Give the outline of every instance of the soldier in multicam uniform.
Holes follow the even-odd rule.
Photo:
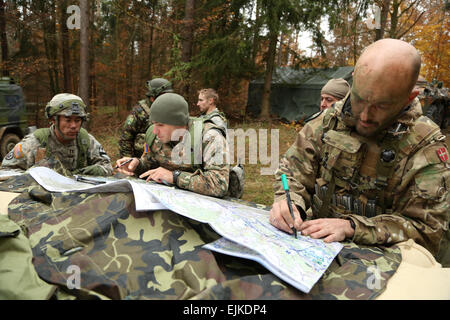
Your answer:
[[[48,128],[41,128],[26,136],[8,153],[2,163],[2,167],[17,168],[25,170],[31,167],[43,159],[47,159],[51,158],[56,159],[68,170],[73,173],[104,176],[112,174],[113,170],[108,156],[99,142],[90,134],[85,129],[81,128],[83,122],[87,116],[85,109],[85,105],[81,98],[75,95],[66,93],[62,93],[54,96],[45,108],[46,117],[51,121],[52,125]]]
[[[123,157],[117,161],[118,171],[128,175],[134,175],[161,183],[173,184],[183,189],[206,195],[218,197],[224,197],[228,191],[229,173],[229,167],[227,159],[228,153],[227,143],[224,134],[220,128],[211,122],[204,122],[202,127],[196,128],[201,130],[198,135],[201,139],[201,154],[196,154],[197,146],[191,147],[191,140],[196,141],[195,135],[192,139],[192,130],[196,131],[195,120],[189,117],[188,104],[182,96],[174,93],[168,93],[159,97],[154,101],[150,110],[150,114],[153,124],[147,131],[146,140],[146,149],[141,159],[134,158],[130,163],[120,166],[131,157]]]
[[[137,106],[134,107],[130,115],[126,118],[119,141],[119,151],[121,157],[140,157],[144,150],[145,134],[151,123],[149,119],[149,113],[150,107],[153,102],[159,95],[170,92],[173,92],[171,82],[162,78],[156,78],[149,81],[147,81],[147,87],[149,91],[146,94],[146,99],[140,100]]]
[[[276,227],[291,234],[294,226],[302,235],[323,239],[327,242],[349,239],[359,245],[390,245],[411,239],[429,250],[439,261],[448,251],[450,202],[448,189],[450,185],[450,165],[448,149],[438,126],[423,115],[417,97],[418,91],[414,88],[420,69],[420,56],[414,47],[400,40],[384,39],[374,43],[365,50],[356,64],[351,92],[342,100],[307,124],[298,135],[296,141],[282,158],[276,177],[274,202],[270,214],[270,221]],[[288,177],[295,220],[291,217],[279,176],[284,173]],[[311,207],[313,213],[306,216],[305,211]]]

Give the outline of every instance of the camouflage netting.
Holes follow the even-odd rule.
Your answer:
[[[385,289],[387,281],[395,272],[401,261],[400,249],[396,247],[384,248],[357,246],[351,242],[347,244],[309,294],[305,294],[279,279],[256,262],[211,252],[201,248],[205,244],[220,238],[210,227],[167,210],[149,212],[136,212],[133,193],[86,194],[82,193],[49,193],[39,186],[29,174],[12,177],[0,184],[0,191],[21,192],[9,205],[9,218],[21,227],[22,232],[29,241],[32,251],[34,268],[41,279],[55,287],[50,298],[63,299],[221,299],[374,299]],[[78,266],[80,270],[80,289],[68,289],[67,284],[73,280],[70,266]],[[379,270],[382,278],[378,286],[369,285],[375,275],[368,269],[374,266]]]

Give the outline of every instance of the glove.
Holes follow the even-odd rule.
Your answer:
[[[89,175],[100,176],[105,176],[106,174],[105,170],[100,166],[98,165],[91,165],[77,170],[79,174]]]

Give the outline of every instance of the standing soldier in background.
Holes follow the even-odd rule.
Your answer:
[[[219,111],[217,107],[219,100],[219,96],[215,90],[211,88],[203,89],[199,90],[198,94],[198,100],[197,105],[201,111],[202,117],[213,122],[218,126],[224,129],[226,133],[227,127],[227,120],[224,113]]]
[[[228,122],[224,113],[219,111],[217,107],[219,100],[219,95],[214,89],[210,88],[206,89],[202,89],[198,91],[199,96],[197,104],[202,114],[200,117],[204,119],[204,121],[210,121],[220,128],[222,132],[225,132],[225,138],[227,138]],[[229,181],[229,196],[240,198],[242,197],[245,183],[245,177],[244,168],[241,162],[241,159],[237,159],[237,165],[230,168]]]
[[[156,98],[164,93],[173,92],[171,81],[161,78],[156,78],[149,81],[147,81],[148,92],[146,94],[147,98],[139,101],[137,106],[134,107],[130,115],[126,119],[124,123],[119,141],[119,147],[120,157],[140,157],[144,150],[145,134],[151,123],[151,119],[149,119],[149,112],[151,105]]]
[[[98,141],[90,134],[85,129],[81,128],[83,121],[87,119],[86,107],[81,98],[75,95],[66,93],[62,93],[54,96],[45,108],[45,114],[52,124],[49,128],[41,128],[26,136],[8,153],[2,163],[2,167],[17,168],[25,170],[31,167],[43,159],[54,159],[60,162],[64,168],[74,174],[80,174],[104,176],[112,174],[113,170],[110,163],[110,159]]]

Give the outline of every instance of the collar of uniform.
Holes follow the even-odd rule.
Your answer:
[[[209,113],[207,114],[215,113],[219,113],[218,109],[217,108],[217,107],[214,109]]]

